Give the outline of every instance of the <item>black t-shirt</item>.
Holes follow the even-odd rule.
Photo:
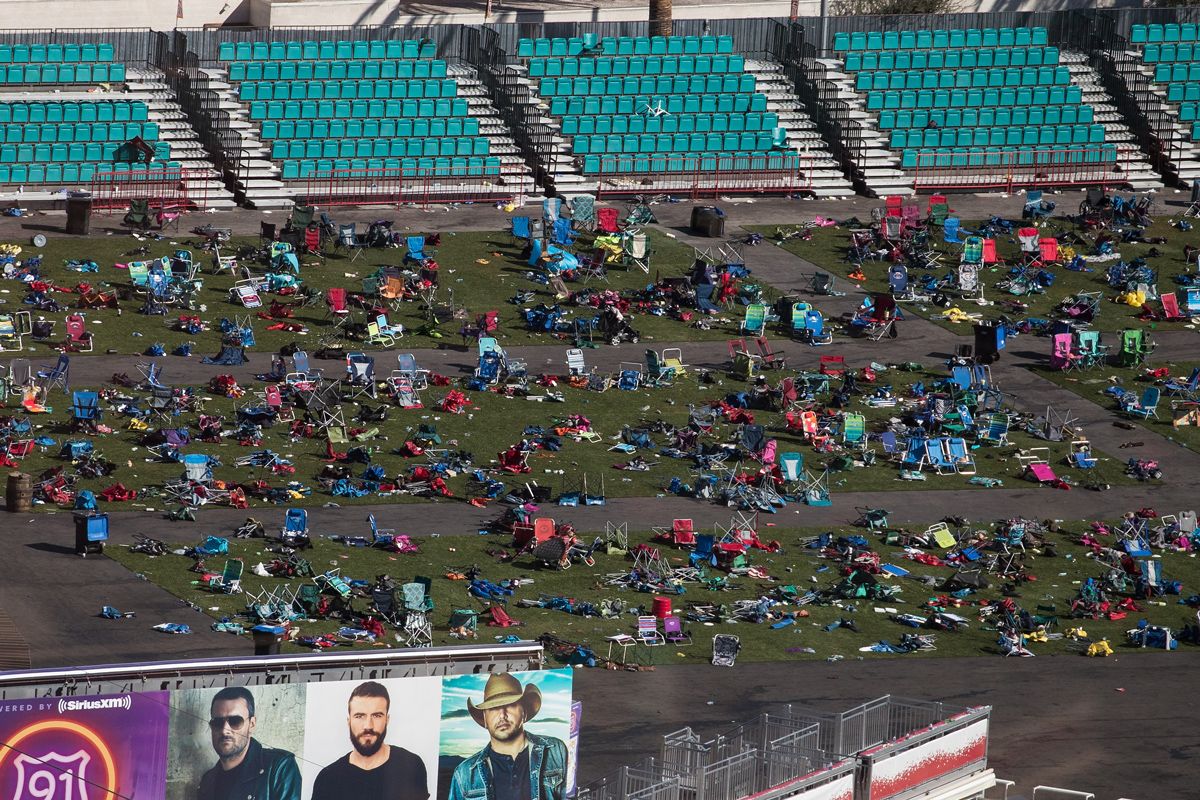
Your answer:
[[[315,781],[311,800],[428,800],[429,796],[425,764],[419,757],[409,751],[392,745],[387,762],[372,770],[364,770],[350,763],[350,754],[344,756],[321,770]]]
[[[232,770],[223,770],[218,766],[214,774],[213,791],[211,796],[220,800],[230,798],[234,786],[241,782],[246,771],[247,762],[245,758]]]

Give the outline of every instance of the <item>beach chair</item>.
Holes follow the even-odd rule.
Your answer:
[[[66,394],[69,390],[70,357],[64,354],[59,356],[55,365],[51,367],[42,367],[37,371],[36,378],[43,395],[47,395],[52,388],[60,387]]]
[[[1168,292],[1161,295],[1159,299],[1161,304],[1164,321],[1176,321],[1185,319],[1188,317],[1180,311],[1178,299],[1174,292]]]
[[[259,292],[259,281],[253,278],[240,280],[235,283],[232,290],[237,301],[244,307],[248,309],[259,308],[263,305]]]
[[[85,318],[80,314],[71,314],[66,317],[67,342],[71,349],[81,352],[93,352],[93,337],[87,330]]]
[[[842,426],[842,440],[844,444],[861,447],[866,445],[866,420],[864,416],[860,414],[848,413],[843,415]]]
[[[1172,378],[1164,383],[1162,388],[1170,395],[1175,396],[1182,396],[1188,400],[1194,400],[1200,392],[1200,367],[1194,367],[1188,380],[1182,381]]]
[[[959,437],[949,437],[945,440],[945,454],[947,459],[952,462],[955,470],[958,474],[971,475],[977,474],[975,462],[964,439]]]
[[[672,615],[663,618],[663,636],[667,643],[673,644],[677,646],[692,645],[692,638],[690,634],[683,630],[681,620],[677,617]]]
[[[221,574],[209,576],[207,586],[211,591],[229,594],[240,593],[242,576],[244,571],[244,562],[240,559],[227,559]]]
[[[739,332],[756,335],[761,334],[765,331],[765,323],[768,309],[765,304],[755,303],[747,306],[743,320],[739,323]]]
[[[662,633],[657,630],[657,618],[653,616],[638,616],[636,626],[636,638],[640,644],[651,647],[664,645],[667,643]]]
[[[1124,414],[1131,417],[1143,419],[1158,418],[1157,409],[1160,399],[1160,388],[1156,386],[1148,386],[1143,391],[1142,395],[1135,402],[1124,404],[1121,410]]]
[[[395,337],[390,333],[383,330],[377,320],[367,322],[367,329],[365,341],[367,345],[374,345],[389,348],[395,346]]]
[[[531,238],[532,234],[530,217],[526,216],[513,216],[510,221],[509,234],[520,243],[526,241]]]
[[[1049,464],[1044,462],[1036,462],[1026,465],[1027,477],[1034,482],[1044,485],[1051,485],[1059,483],[1059,479]]]
[[[575,348],[566,350],[566,361],[569,376],[581,376],[587,373],[587,369],[583,350],[578,348]]]
[[[739,638],[733,634],[715,634],[712,641],[712,654],[711,663],[715,666],[733,667],[741,647]]]

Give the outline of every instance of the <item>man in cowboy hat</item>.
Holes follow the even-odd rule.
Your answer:
[[[563,742],[554,738],[536,735],[525,730],[525,724],[539,713],[542,701],[540,690],[531,683],[522,688],[520,682],[509,673],[490,675],[485,686],[483,700],[477,704],[467,699],[468,711],[477,724],[487,729],[491,740],[482,750],[461,762],[454,771],[447,800],[462,800],[487,796],[487,800],[564,800],[567,769],[567,749]]]

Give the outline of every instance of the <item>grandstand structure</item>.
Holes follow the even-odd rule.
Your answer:
[[[592,194],[599,198],[666,193],[689,200],[747,193],[821,197],[1098,186],[1139,190],[1185,186],[1200,176],[1200,10],[1171,8],[910,16],[676,21],[672,36],[650,36],[648,23],[587,21],[456,25],[414,24],[309,28],[218,27],[161,32],[144,29],[0,32],[0,201],[55,203],[70,189],[90,189],[98,205],[115,208],[144,197],[158,208],[283,207],[299,199],[323,205],[505,201],[543,194]]]

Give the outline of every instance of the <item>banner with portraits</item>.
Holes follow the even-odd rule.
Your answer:
[[[574,770],[571,742],[572,670],[539,671],[202,689],[0,702],[0,791],[0,797],[12,800],[297,800],[476,800],[565,800]]]

